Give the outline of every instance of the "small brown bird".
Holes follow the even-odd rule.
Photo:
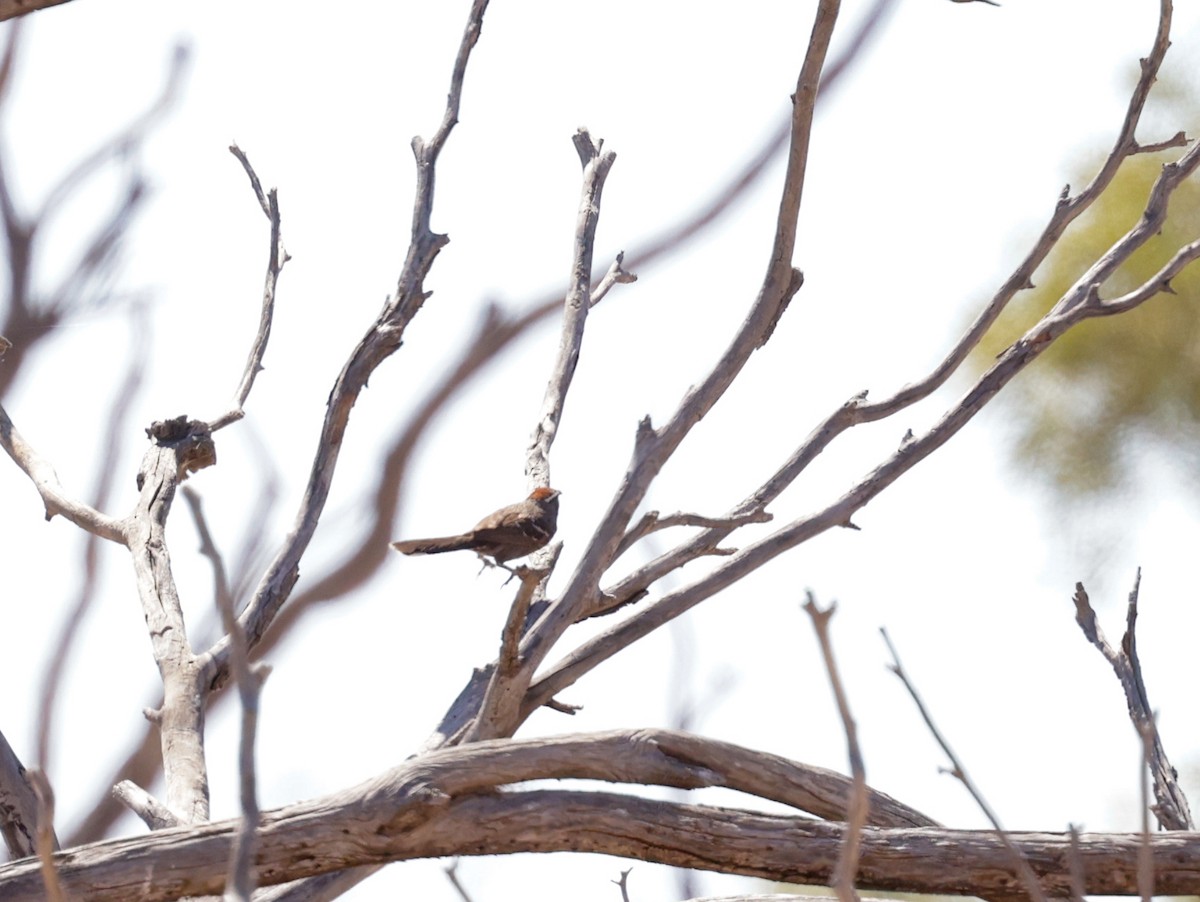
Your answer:
[[[394,542],[391,546],[405,555],[434,554],[460,550],[474,550],[479,554],[491,557],[499,564],[528,555],[549,543],[556,530],[560,491],[547,487],[538,487],[524,501],[501,508],[481,520],[471,530],[460,535]]]

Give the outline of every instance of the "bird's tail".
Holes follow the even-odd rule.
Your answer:
[[[402,541],[392,543],[392,547],[406,555],[436,554],[466,549],[471,547],[474,540],[473,534],[462,534],[462,535]]]

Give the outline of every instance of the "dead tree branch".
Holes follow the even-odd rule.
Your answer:
[[[1141,574],[1139,569],[1128,598],[1126,628],[1119,651],[1111,646],[1101,629],[1082,583],[1077,583],[1074,597],[1076,620],[1088,641],[1100,651],[1112,668],[1125,694],[1129,718],[1141,737],[1147,732],[1151,735],[1147,764],[1153,780],[1155,804],[1152,808],[1162,829],[1173,830],[1194,830],[1189,804],[1179,784],[1177,771],[1171,764],[1156,727],[1136,648],[1136,625]]]

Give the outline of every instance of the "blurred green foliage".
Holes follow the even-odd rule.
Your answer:
[[[1200,482],[1191,477],[1200,461],[1200,265],[1194,263],[1172,282],[1175,294],[1161,293],[1128,313],[1084,322],[1061,337],[1036,363],[995,400],[1012,433],[1014,458],[1019,469],[1045,483],[1057,501],[1109,501],[1134,485],[1137,469],[1130,464],[1139,451],[1154,450],[1154,459],[1178,463],[1176,476],[1195,490]],[[1136,156],[1124,163],[1110,187],[1069,230],[1035,276],[1035,288],[1018,295],[976,351],[973,361],[981,371],[1013,340],[1021,335],[1069,289],[1071,284],[1140,218],[1150,189],[1163,164],[1180,156],[1180,149]],[[1200,236],[1200,183],[1188,180],[1173,194],[1164,230],[1148,242],[1101,287],[1101,299],[1112,299],[1144,283],[1184,244]],[[1170,103],[1179,112],[1177,94]]]

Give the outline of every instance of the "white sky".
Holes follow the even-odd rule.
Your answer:
[[[467,3],[329,4],[273,2],[191,4],[79,0],[33,17],[4,137],[21,197],[32,203],[75,158],[154,97],[177,39],[194,51],[184,97],[144,155],[156,194],[131,243],[124,283],[154,298],[152,375],[131,416],[115,514],[132,506],[142,426],[179,413],[212,418],[232,394],[256,319],[268,234],[241,169],[224,148],[235,139],[280,196],[288,251],[272,343],[245,422],[218,435],[220,465],[195,477],[222,546],[232,553],[248,527],[280,541],[297,505],[330,382],[395,281],[407,241],[413,173],[408,141],[437,127]],[[522,735],[666,724],[677,639],[695,641],[692,690],[702,696],[730,674],[734,686],[705,709],[700,732],[844,771],[845,745],[800,599],[806,586],[840,606],[833,628],[872,783],[952,826],[982,825],[891,674],[876,628],[886,624],[937,719],[1008,827],[1134,829],[1137,747],[1115,679],[1073,623],[1072,585],[1083,579],[1115,640],[1135,565],[1144,567],[1140,650],[1168,749],[1182,768],[1195,765],[1200,738],[1185,670],[1197,632],[1196,512],[1164,493],[1140,500],[1121,548],[1100,563],[1060,540],[1036,494],[1002,466],[1000,420],[985,416],[857,516],[862,532],[822,535],[618,658],[562,695],[585,708],[575,719],[539,713]],[[1003,8],[908,0],[819,114],[796,259],[807,280],[771,342],[662,475],[650,499],[654,508],[719,514],[757,485],[825,413],[862,387],[879,396],[924,373],[1017,260],[1081,161],[1111,141],[1137,59],[1149,50],[1158,5],[1007,0]],[[748,0],[739,4],[494,2],[469,70],[461,117],[440,164],[433,226],[452,236],[426,285],[436,293],[357,405],[328,510],[302,578],[357,540],[356,500],[372,481],[380,448],[492,298],[516,308],[565,287],[580,171],[569,137],[582,124],[619,154],[605,191],[597,259],[606,261],[696,205],[753,150],[786,111],[815,4]],[[310,621],[273,660],[258,743],[263,807],[339,789],[401,761],[420,744],[471,673],[493,657],[509,596],[467,556],[391,560],[379,580]],[[780,172],[776,170],[723,224],[685,255],[615,292],[594,313],[553,460],[568,564],[616,487],[642,414],[663,422],[688,386],[702,377],[747,309],[765,264]],[[549,326],[522,343],[442,416],[423,444],[396,536],[454,531],[524,493],[523,454],[558,338]],[[138,729],[156,677],[124,552],[106,550],[106,590],[85,624],[56,727],[54,779],[64,826],[80,813]],[[0,548],[9,669],[25,687],[0,701],[0,728],[27,761],[32,756],[36,686],[75,580],[79,534],[66,522],[42,525],[38,497],[13,466],[0,466]],[[4,400],[12,418],[75,492],[90,491],[95,438],[130,347],[121,319],[89,316],[59,331]],[[463,861],[458,875],[479,899],[614,899],[621,863],[598,856]],[[772,509],[779,524],[831,499],[955,396],[947,391],[906,417],[844,438]],[[389,867],[346,898],[455,898],[436,862]],[[182,593],[195,620],[209,605],[210,581],[184,510],[177,508],[170,537]],[[209,728],[214,817],[236,813],[231,708]],[[244,522],[256,472],[251,431],[279,461],[283,499],[269,523]],[[1181,2],[1167,72],[1193,73],[1200,15]],[[44,269],[52,271],[96,211],[97,192],[64,216]],[[629,887],[636,898],[670,898],[667,870],[636,863]],[[707,893],[754,884],[702,875]],[[842,37],[869,4],[846,0]]]

